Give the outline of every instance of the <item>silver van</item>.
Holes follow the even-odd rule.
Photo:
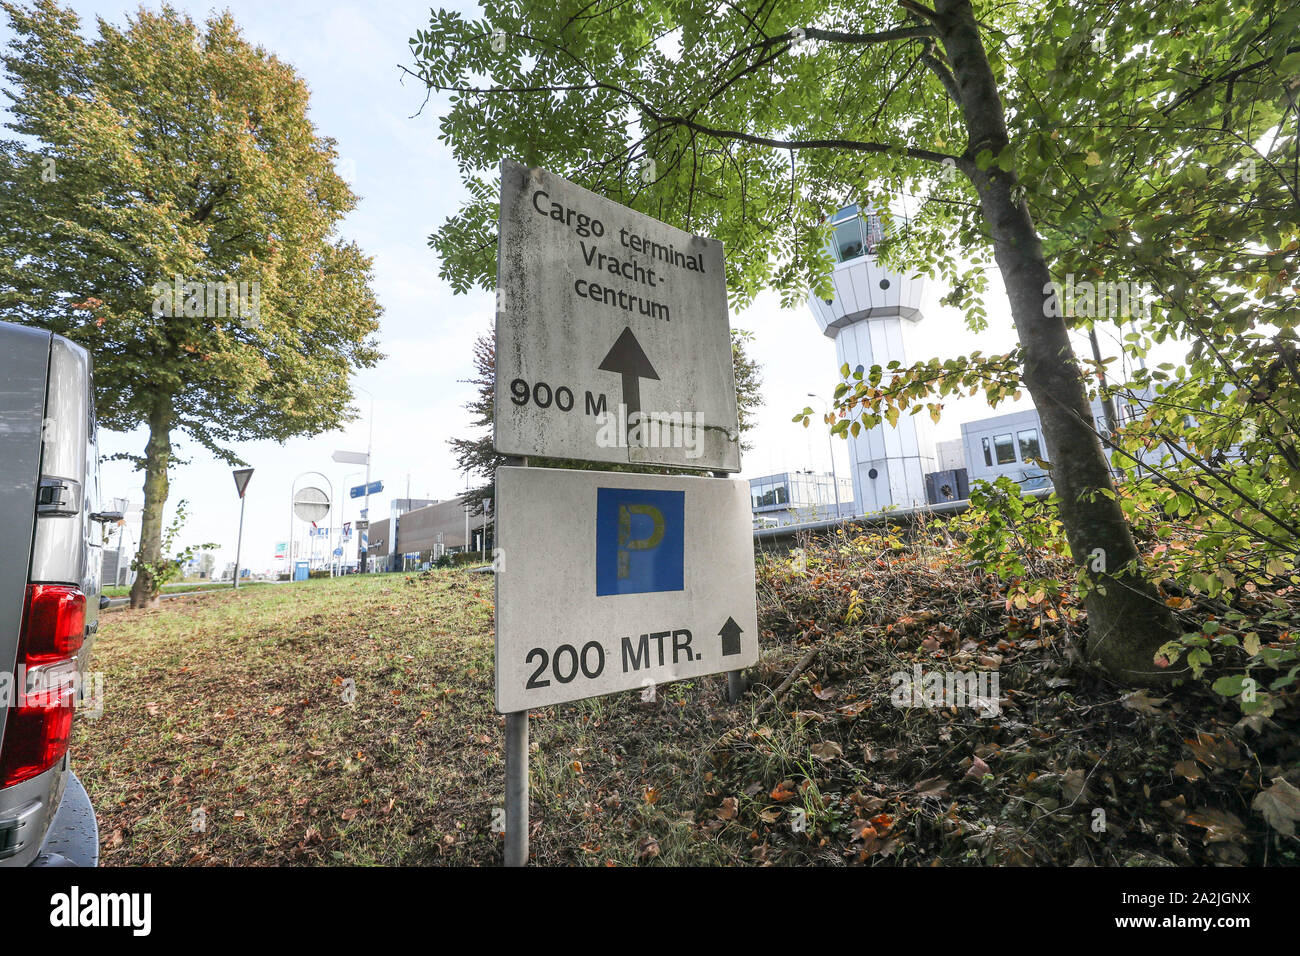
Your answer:
[[[41,329],[0,322],[0,522],[7,531],[0,549],[0,866],[96,865],[98,858],[98,827],[87,793],[70,768],[68,748],[74,716],[87,692],[88,662],[100,612],[101,524],[121,517],[100,511],[99,473],[91,359],[82,347]]]

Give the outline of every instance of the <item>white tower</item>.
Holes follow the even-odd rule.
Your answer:
[[[920,303],[925,280],[887,270],[878,263],[874,249],[884,234],[879,217],[854,205],[837,211],[832,219],[831,255],[836,263],[832,277],[834,298],[826,300],[810,295],[810,307],[824,334],[835,340],[840,367],[867,372],[874,364],[886,368],[892,360],[909,366],[924,349],[919,348],[921,315]],[[927,413],[903,414],[895,427],[884,423],[848,439],[856,513],[871,514],[887,508],[926,504],[924,474],[937,470],[937,458]]]

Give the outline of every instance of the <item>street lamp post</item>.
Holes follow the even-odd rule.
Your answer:
[[[807,393],[808,397],[820,400],[826,410],[824,418],[828,426],[828,449],[830,453],[830,459],[836,508],[836,520],[842,516],[842,512],[837,474],[834,458],[832,434],[830,430],[829,416],[830,418],[829,406],[824,399],[813,393]]]

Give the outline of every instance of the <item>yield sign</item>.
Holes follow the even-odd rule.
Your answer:
[[[233,475],[237,490],[238,496],[242,499],[254,469],[249,468],[237,469],[233,471]]]

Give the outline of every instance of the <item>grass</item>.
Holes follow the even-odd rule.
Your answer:
[[[78,718],[74,734],[73,764],[89,791],[101,825],[102,865],[259,864],[498,864],[502,845],[492,821],[504,802],[504,721],[493,709],[492,576],[448,569],[416,574],[359,576],[174,598],[155,609],[120,611],[104,615],[91,666],[105,676],[105,712],[97,719]],[[746,718],[749,708],[726,705],[724,678],[670,684],[650,703],[634,693],[535,711],[531,718],[534,860],[554,864],[627,864],[659,857],[702,864],[736,862],[734,851],[700,838],[689,809],[703,796],[701,756],[722,732]]]
[[[500,775],[500,722],[491,709],[491,576],[448,572],[410,584],[405,576],[358,576],[171,599],[155,609],[106,614],[95,646],[93,667],[105,675],[105,709],[98,720],[79,719],[73,746],[75,767],[89,789],[100,822],[104,864],[430,863],[444,856],[443,836],[456,838],[489,817],[480,799]],[[491,852],[488,828],[478,836],[486,854]]]
[[[755,688],[738,704],[727,703],[723,676],[672,683],[650,701],[633,692],[534,711],[530,717],[532,861],[549,865],[1211,864],[1300,862],[1300,840],[1275,832],[1257,809],[1263,788],[1300,785],[1296,692],[1270,721],[1243,720],[1236,706],[1197,683],[1136,695],[1083,666],[1069,651],[1078,607],[1017,606],[995,578],[967,562],[945,541],[842,535],[760,564],[758,580],[762,658],[750,673]],[[498,864],[502,846],[492,822],[502,807],[504,723],[493,710],[492,577],[450,569],[414,574],[359,576],[175,598],[156,609],[105,614],[92,665],[105,675],[105,714],[76,723],[73,759],[100,817],[104,864]],[[1000,670],[1002,711],[994,720],[971,709],[894,706],[892,674],[915,666],[949,671]]]
[[[232,589],[231,581],[225,582],[173,582],[163,586],[163,591],[187,592],[195,592],[226,589]],[[109,585],[102,588],[102,595],[109,597],[126,597],[130,595],[132,589],[128,586]],[[255,581],[241,583],[240,589],[259,586],[269,582]]]

